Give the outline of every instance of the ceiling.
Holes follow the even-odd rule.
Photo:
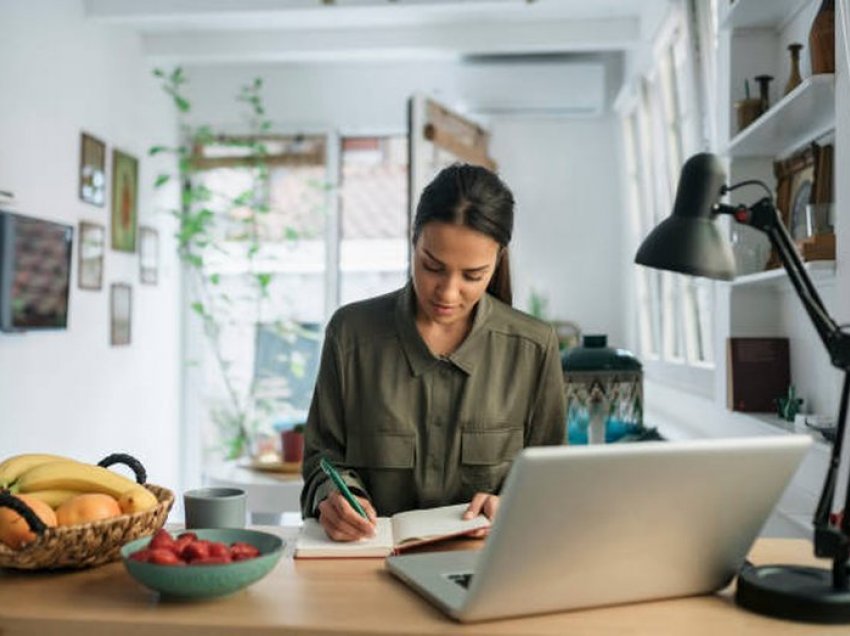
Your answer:
[[[653,18],[670,0],[147,0],[83,0],[87,19],[128,28],[140,33],[146,54],[155,60],[183,64],[207,64],[306,61],[332,61],[430,59],[455,59],[469,57],[563,56],[625,51],[637,45]]]

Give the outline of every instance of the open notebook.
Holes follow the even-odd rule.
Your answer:
[[[299,558],[331,558],[382,557],[413,547],[467,534],[477,529],[490,526],[490,522],[483,514],[466,521],[462,516],[468,504],[456,505],[398,513],[389,518],[378,517],[375,537],[352,542],[338,542],[330,539],[316,519],[306,519],[296,542],[294,557]]]

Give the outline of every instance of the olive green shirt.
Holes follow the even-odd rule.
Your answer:
[[[316,516],[318,503],[334,488],[319,466],[322,455],[335,465],[351,489],[370,500],[380,516],[386,516],[404,510],[468,502],[476,492],[498,493],[516,454],[525,446],[562,444],[565,440],[565,402],[562,369],[554,328],[485,294],[477,305],[470,333],[455,352],[442,358],[431,353],[415,326],[415,294],[411,284],[393,293],[342,307],[334,314],[327,328],[318,377],[305,431],[304,486],[300,500],[304,517]]]

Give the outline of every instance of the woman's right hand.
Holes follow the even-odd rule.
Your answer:
[[[340,492],[334,490],[329,496],[320,502],[318,506],[319,516],[318,520],[329,537],[336,541],[353,541],[374,536],[377,516],[375,511],[368,499],[355,496],[368,515],[368,519],[364,518],[350,506]]]

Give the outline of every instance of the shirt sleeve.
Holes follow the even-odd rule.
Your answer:
[[[344,481],[355,494],[368,497],[368,493],[356,471],[344,467],[346,442],[345,417],[344,413],[342,359],[339,344],[330,326],[326,332],[318,375],[305,429],[305,447],[302,473],[304,484],[301,495],[302,517],[318,517],[317,508],[319,503],[330,494],[334,486],[319,466],[321,458],[325,457],[337,468]]]
[[[525,432],[525,446],[558,445],[566,443],[566,405],[563,375],[557,337],[553,327],[550,332],[542,365],[536,394],[532,408],[530,420]]]

